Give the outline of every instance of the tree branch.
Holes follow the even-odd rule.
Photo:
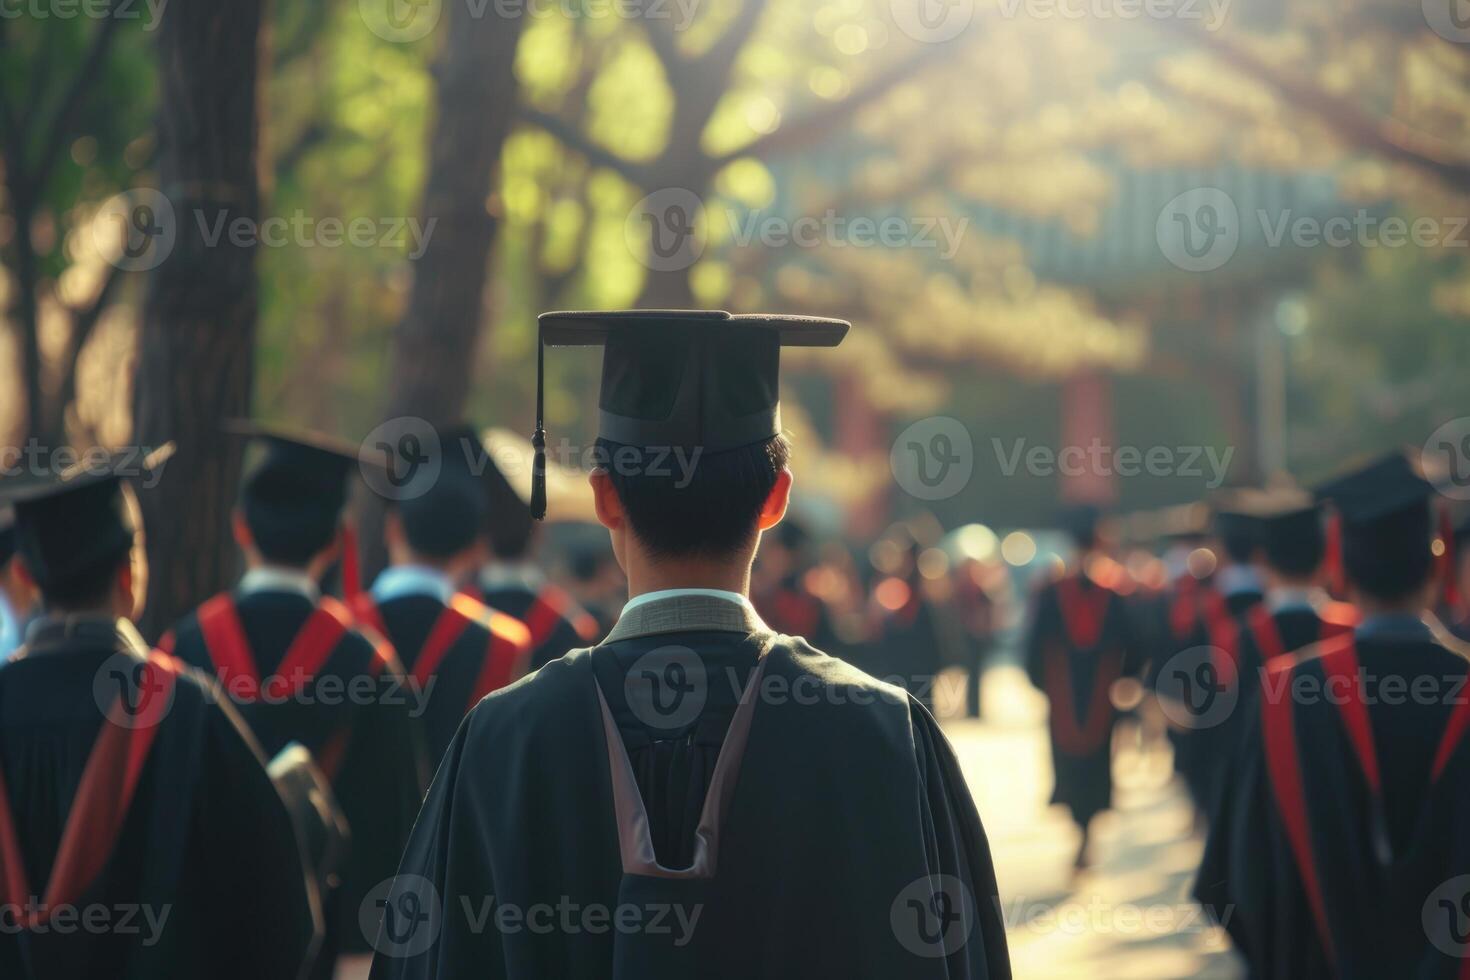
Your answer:
[[[1444,142],[1414,131],[1399,120],[1374,118],[1350,101],[1336,96],[1305,80],[1282,71],[1239,44],[1216,33],[1194,27],[1183,18],[1159,18],[1153,21],[1164,29],[1185,37],[1219,60],[1270,87],[1292,107],[1316,117],[1345,142],[1383,157],[1412,166],[1433,176],[1459,191],[1470,189],[1470,162],[1457,154]]]
[[[638,186],[645,186],[648,171],[645,166],[629,160],[609,149],[592,141],[573,125],[553,114],[522,104],[517,112],[521,121],[538,127],[557,139],[570,149],[584,156],[592,165],[611,169]]]
[[[95,87],[96,79],[120,22],[115,13],[117,0],[113,0],[95,33],[81,65],[73,79],[50,126],[40,154],[36,160],[33,172],[44,175],[49,172],[69,135],[73,118],[84,96]]]
[[[898,85],[923,69],[940,63],[955,55],[962,48],[957,39],[938,45],[925,47],[867,81],[844,100],[809,111],[801,118],[787,122],[771,133],[757,138],[744,146],[715,158],[712,163],[716,171],[737,159],[749,156],[762,158],[812,145],[864,107],[877,101]]]
[[[121,277],[119,265],[109,265],[97,294],[85,308],[72,310],[72,328],[60,367],[60,387],[57,399],[56,412],[59,417],[63,417],[67,407],[75,398],[77,382],[76,369],[81,352],[92,335]]]

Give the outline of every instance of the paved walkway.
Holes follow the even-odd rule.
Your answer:
[[[957,751],[991,839],[1016,980],[1060,978],[1095,980],[1156,980],[1234,978],[1243,974],[1224,934],[1209,923],[1188,895],[1203,844],[1194,827],[1194,812],[1172,772],[1166,752],[1123,748],[1116,759],[1115,810],[1097,817],[1090,845],[1091,867],[1075,879],[1071,868],[1079,837],[1064,810],[1047,806],[1052,776],[1044,723],[1044,703],[1017,668],[999,667],[987,673],[984,692],[985,723],[952,718],[943,724]]]

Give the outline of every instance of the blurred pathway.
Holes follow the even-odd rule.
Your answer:
[[[1203,844],[1193,828],[1193,811],[1177,781],[1171,780],[1166,755],[1121,751],[1116,762],[1115,809],[1094,821],[1090,868],[1074,880],[1071,866],[1078,835],[1064,811],[1047,806],[1051,785],[1051,766],[1044,725],[1044,703],[1016,668],[998,667],[985,675],[985,723],[956,718],[940,703],[945,729],[956,748],[991,841],[1016,980],[1086,977],[1090,980],[1156,980],[1234,978],[1243,974],[1222,932],[1210,925],[1187,895]]]

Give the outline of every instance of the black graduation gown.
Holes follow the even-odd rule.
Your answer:
[[[878,586],[878,591],[896,584],[908,589],[906,601],[895,609],[876,603],[881,613],[871,654],[878,662],[864,665],[883,680],[903,686],[926,708],[932,709],[936,683],[943,664],[939,626],[934,607],[922,596],[916,573],[908,583],[890,579]]]
[[[1049,725],[1055,780],[1052,802],[1066,805],[1079,825],[1085,827],[1093,815],[1111,806],[1111,735],[1119,716],[1109,696],[1112,682],[1135,671],[1139,647],[1123,596],[1081,574],[1073,573],[1043,585],[1037,590],[1025,643],[1026,667],[1031,683],[1047,695],[1050,708]]]
[[[301,695],[258,700],[242,699],[229,678],[220,677],[269,758],[293,741],[301,743],[315,756],[330,779],[352,834],[338,892],[329,899],[327,954],[367,952],[371,945],[359,922],[359,907],[369,890],[392,876],[428,781],[428,763],[418,716],[424,711],[424,691],[402,681],[402,669],[385,643],[378,647],[359,630],[347,628]],[[258,676],[266,682],[280,669],[290,647],[317,607],[309,598],[296,592],[263,590],[234,595],[235,606]],[[196,668],[223,675],[209,653],[200,624],[200,609],[185,616],[165,640],[175,655]]]
[[[1164,609],[1166,621],[1159,633],[1165,645],[1154,655],[1149,686],[1167,702],[1166,715],[1172,723],[1169,734],[1175,750],[1174,763],[1198,808],[1207,815],[1215,811],[1226,762],[1238,738],[1240,706],[1243,693],[1252,687],[1256,673],[1242,655],[1243,622],[1263,598],[1258,591],[1220,592],[1214,582],[1194,580],[1186,576],[1177,583]]]
[[[1246,710],[1247,726],[1233,767],[1225,809],[1210,831],[1194,894],[1226,927],[1256,978],[1289,978],[1322,976],[1448,978],[1470,975],[1470,960],[1444,951],[1470,953],[1470,898],[1470,862],[1470,746],[1462,736],[1470,717],[1465,658],[1426,639],[1340,637],[1273,664]],[[1433,688],[1427,697],[1408,696],[1416,680]]]
[[[127,685],[131,704],[140,704],[138,678],[148,677],[146,690],[164,691],[160,675],[133,674],[148,655],[135,633],[99,618],[75,621],[70,635],[43,622],[29,647],[0,668],[0,773],[29,892],[45,897],[59,870],[64,828],[85,820],[81,843],[102,844],[118,828],[98,872],[77,892],[56,895],[51,919],[23,938],[14,927],[16,908],[6,904],[0,938],[0,976],[10,980],[162,980],[203,977],[248,980],[298,977],[313,953],[319,921],[288,811],[267,776],[259,749],[226,699],[203,678],[172,661],[171,693],[158,695],[156,714],[139,713],[120,726],[105,720],[98,696],[112,698]],[[136,740],[157,723],[121,822],[99,816],[106,801],[75,811],[89,759],[122,730]],[[0,844],[0,881],[17,870],[8,867]],[[124,764],[89,771],[117,778]],[[95,915],[100,928],[78,928]],[[125,800],[124,781],[111,787]]]
[[[529,631],[520,623],[466,596],[456,596],[449,605],[428,594],[405,594],[378,603],[365,593],[352,606],[359,619],[375,627],[390,641],[405,670],[426,693],[428,701],[422,716],[429,760],[437,766],[465,714],[484,696],[525,674],[531,652]]]
[[[729,724],[739,773],[708,774],[712,735],[724,726],[730,703],[718,692],[730,668],[740,678],[763,649],[759,633],[670,633],[617,641],[594,652],[578,651],[480,703],[463,725],[441,767],[403,861],[393,923],[385,922],[373,979],[607,978],[850,978],[1007,977],[1010,971],[988,843],[951,750],[931,717],[911,697],[793,639],[770,636],[740,723]],[[615,676],[643,677],[640,658],[674,648],[717,667],[708,705],[679,746],[639,744]],[[710,792],[714,843],[695,845],[707,877],[671,870],[660,862],[687,856],[690,791],[710,778],[725,789]],[[441,910],[419,935],[404,927],[417,907]],[[490,897],[507,917],[476,928]],[[664,672],[656,676],[686,685],[695,668],[690,673]],[[612,687],[606,716],[598,693]]]
[[[465,591],[493,609],[525,623],[532,634],[532,651],[530,668],[534,670],[562,656],[572,649],[589,645],[599,639],[597,621],[578,604],[570,594],[553,583],[543,581],[537,589],[518,582],[509,582],[488,587],[481,582],[473,584]]]

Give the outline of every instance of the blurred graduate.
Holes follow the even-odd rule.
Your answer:
[[[439,433],[438,476],[429,486],[394,504],[386,519],[386,541],[390,565],[374,583],[371,591],[355,598],[350,605],[358,619],[375,627],[392,645],[408,675],[427,698],[423,717],[430,759],[436,766],[465,713],[486,695],[525,674],[531,655],[531,634],[524,624],[458,592],[457,582],[479,566],[486,499],[480,479],[469,464],[480,444],[472,429],[460,426]]]
[[[294,741],[309,751],[334,792],[350,828],[351,844],[336,891],[327,896],[328,931],[322,962],[326,977],[338,953],[362,957],[370,946],[359,921],[359,907],[371,889],[392,874],[429,776],[420,722],[429,690],[409,682],[388,642],[361,631],[346,604],[322,593],[318,583],[342,553],[348,476],[360,466],[357,446],[324,436],[241,423],[231,428],[258,443],[262,455],[245,476],[233,520],[234,537],[245,557],[246,571],[235,588],[213,597],[184,617],[160,643],[184,661],[216,676],[271,757]]]
[[[321,923],[290,814],[267,774],[261,748],[210,679],[147,647],[129,621],[143,603],[146,573],[135,504],[122,476],[143,476],[130,453],[101,460],[89,454],[87,462],[59,475],[14,477],[0,484],[0,496],[15,504],[16,574],[39,591],[41,609],[15,656],[0,668],[0,944],[0,975],[9,980],[150,980],[166,977],[295,978],[309,965]]]
[[[480,703],[462,726],[439,770],[386,906],[374,978],[783,978],[1006,977],[1009,969],[988,844],[951,749],[932,718],[913,698],[765,625],[748,600],[750,568],[761,535],[783,517],[792,480],[776,396],[781,346],[834,346],[848,329],[840,320],[645,311],[543,315],[543,344],[604,346],[599,445],[611,464],[591,475],[597,510],[628,579],[631,598],[604,644],[569,655]],[[697,460],[686,484],[666,461],[672,450]],[[531,501],[538,511],[546,498],[538,484]]]
[[[1082,834],[1075,862],[1079,868],[1086,862],[1089,824],[1094,816],[1112,805],[1112,732],[1120,716],[1111,699],[1113,683],[1135,672],[1139,645],[1126,603],[1115,584],[1120,568],[1102,557],[1099,538],[1099,512],[1091,506],[1079,506],[1064,513],[1062,523],[1077,549],[1072,564],[1060,574],[1041,584],[1035,593],[1025,640],[1026,667],[1031,683],[1048,696],[1049,726],[1055,782],[1052,801],[1066,806]]]
[[[1464,696],[1468,666],[1465,651],[1426,613],[1436,600],[1431,487],[1407,456],[1397,452],[1325,486],[1321,492],[1341,521],[1344,570],[1350,594],[1362,617],[1355,629],[1270,660],[1257,697],[1245,703],[1244,737],[1230,780],[1236,798],[1212,826],[1195,894],[1226,926],[1254,976],[1276,978],[1325,976],[1447,978],[1464,976],[1470,948],[1461,917],[1470,888],[1470,700]]]

